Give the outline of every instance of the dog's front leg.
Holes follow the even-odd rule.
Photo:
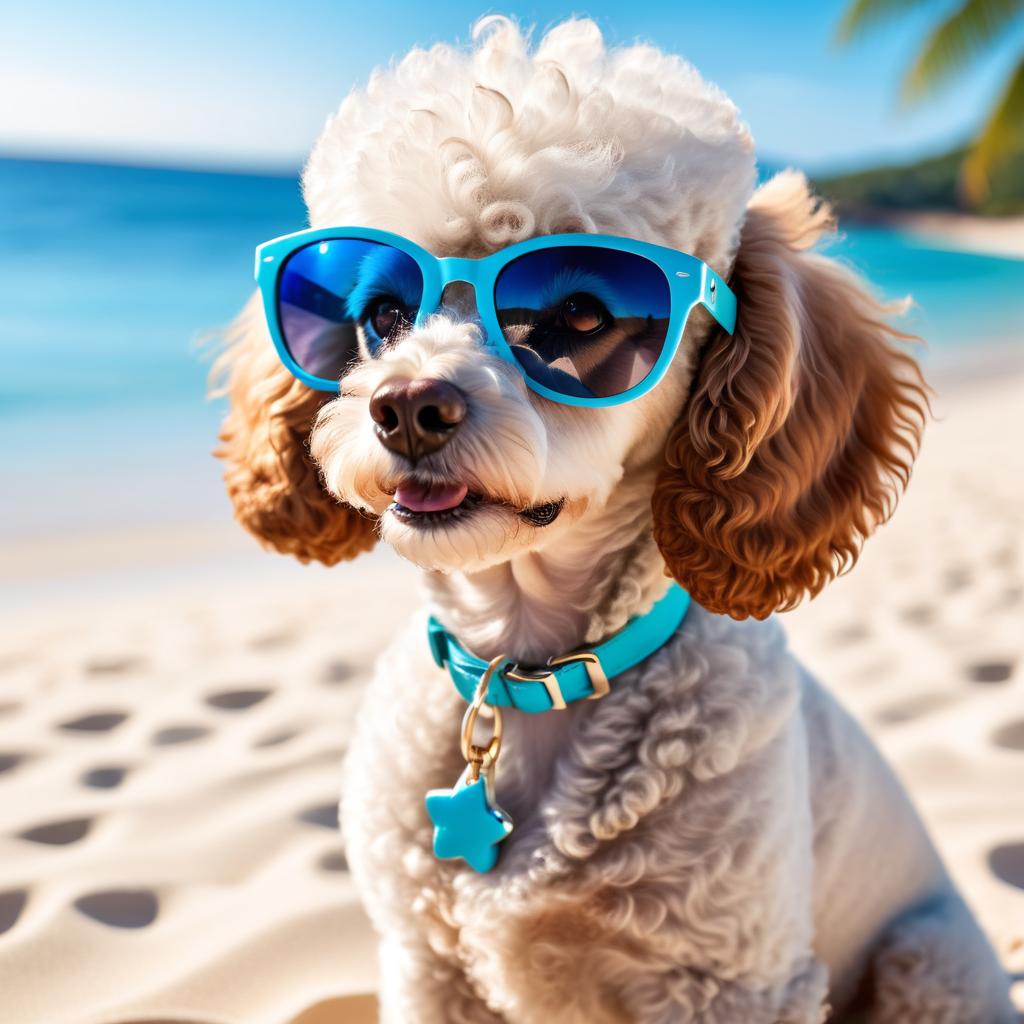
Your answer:
[[[687,968],[672,971],[634,974],[621,992],[621,1001],[627,1013],[626,1019],[647,1024],[821,1024],[828,1019],[829,1009],[826,997],[828,978],[827,968],[812,955],[785,977],[775,983],[753,978],[724,979]]]
[[[423,639],[425,628],[419,621],[380,658],[362,706],[346,760],[341,816],[348,861],[367,911],[380,938],[379,989],[382,1021],[388,1024],[500,1024],[502,1018],[494,1014],[472,988],[463,970],[451,908],[453,865],[436,860],[431,850],[432,828],[423,799],[428,789],[452,784],[464,765],[459,749],[459,722],[465,706],[446,680],[438,675]]]
[[[921,1024],[961,1024],[976,1022],[987,1024],[1014,1024],[1020,1019],[1009,999],[1009,981],[982,932],[960,896],[950,889],[920,906],[911,909],[887,929],[874,956],[872,970],[873,995],[867,1020],[872,1024],[902,1024],[905,1020]]]
[[[460,966],[435,952],[422,937],[410,935],[384,936],[380,944],[380,1024],[505,1024],[504,1019],[490,1010],[473,989]]]

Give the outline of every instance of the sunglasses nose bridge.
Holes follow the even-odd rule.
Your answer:
[[[446,293],[453,292],[461,296],[470,294],[479,309],[479,300],[477,290],[479,275],[480,261],[476,260],[456,257],[438,259],[440,292],[438,300],[440,305],[444,305]]]
[[[421,306],[417,320],[418,325],[424,322],[428,317],[442,308],[453,308],[467,315],[480,315],[480,306],[477,286],[480,262],[476,260],[454,257],[437,259],[438,275],[436,301],[429,304],[434,308],[427,308],[428,303]]]
[[[456,257],[446,257],[438,260],[440,275],[442,286],[457,282],[463,282],[471,285],[475,288],[477,278],[479,273],[480,261],[476,260]]]

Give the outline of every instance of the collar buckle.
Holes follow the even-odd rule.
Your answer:
[[[596,652],[589,650],[583,650],[558,657],[549,658],[548,665],[553,667],[563,664],[575,662],[582,662],[587,673],[593,693],[586,698],[592,700],[600,699],[610,692],[610,684],[600,659]]]
[[[599,657],[593,650],[584,650],[549,658],[547,664],[552,670],[564,665],[578,662],[584,665],[593,692],[586,698],[591,700],[600,699],[610,691],[610,684]],[[556,671],[532,671],[521,669],[516,666],[508,666],[504,671],[505,677],[520,682],[539,682],[545,687],[552,704],[552,710],[564,710],[567,706]]]

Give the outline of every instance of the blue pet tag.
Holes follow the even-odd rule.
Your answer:
[[[463,859],[478,872],[483,873],[493,869],[498,857],[498,844],[510,834],[513,828],[512,820],[494,801],[490,772],[480,772],[474,781],[471,777],[472,765],[468,767],[453,788],[431,790],[425,797],[426,809],[435,826],[433,841],[434,854],[440,859]]]
[[[434,824],[433,852],[440,859],[463,859],[477,872],[483,873],[492,869],[498,858],[498,844],[512,832],[513,824],[509,816],[495,803],[493,777],[500,750],[503,727],[501,708],[487,704],[488,689],[491,676],[508,660],[500,656],[493,659],[485,669],[462,721],[461,751],[468,765],[452,789],[436,789],[428,792],[425,799],[426,810]],[[474,727],[482,711],[493,719],[492,733],[486,745],[476,744],[474,737]]]

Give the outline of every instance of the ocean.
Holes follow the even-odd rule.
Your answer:
[[[252,290],[252,252],[258,242],[305,226],[297,178],[8,159],[0,159],[0,467],[0,529],[4,538],[181,522],[206,522],[226,515],[216,462],[210,456],[222,407],[204,398],[211,346],[202,342],[230,321]],[[932,352],[987,347],[1020,335],[1024,317],[1024,265],[1019,261],[941,250],[889,229],[850,227],[828,250],[863,270],[885,297],[913,296],[916,306],[903,320],[906,329],[927,339]]]

